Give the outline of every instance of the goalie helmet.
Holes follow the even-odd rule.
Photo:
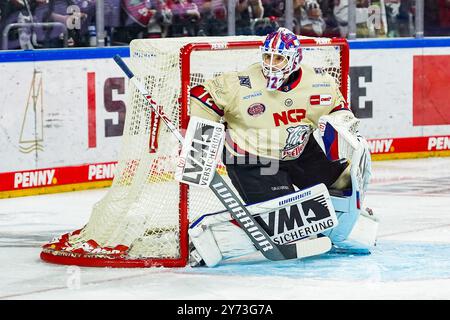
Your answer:
[[[260,48],[261,52],[261,61],[263,73],[267,80],[266,88],[271,91],[280,88],[293,72],[299,70],[302,57],[300,42],[295,34],[285,28],[279,28],[278,30],[269,34]]]

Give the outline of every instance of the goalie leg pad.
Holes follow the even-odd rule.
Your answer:
[[[370,177],[370,169],[371,159],[365,141],[361,141],[362,143],[352,154],[350,169],[350,176],[352,189],[351,196],[347,197],[332,197],[332,201],[335,208],[339,223],[337,227],[324,233],[332,240],[335,251],[348,253],[361,254],[370,254],[371,247],[375,246],[378,227],[378,219],[371,213],[361,207]]]
[[[200,226],[192,228],[188,232],[191,240],[200,257],[203,258],[204,263],[209,267],[213,267],[217,265],[223,258],[221,252],[213,235],[211,229],[206,226]],[[194,253],[194,256],[199,256]]]
[[[223,259],[228,259],[245,255],[252,253],[256,251],[255,247],[249,238],[242,229],[233,223],[226,223],[218,224],[211,226],[211,230],[216,240],[216,242],[223,257]]]
[[[329,237],[333,243],[334,252],[358,254],[370,254],[371,249],[376,245],[376,243],[379,221],[370,209],[357,209],[354,196],[345,198],[337,197],[331,197],[333,204],[335,205],[339,223],[338,226],[330,230],[323,232],[323,234]],[[349,211],[338,211],[338,210],[344,208]]]
[[[338,225],[334,228],[330,230],[325,231],[323,234],[327,236],[331,239],[333,243],[338,243],[343,241],[347,239],[355,224],[358,218],[359,214],[358,210],[354,210],[347,212],[336,212],[339,221]]]
[[[361,212],[351,232],[348,237],[349,240],[355,241],[370,248],[376,245],[377,236],[379,223],[379,219],[373,214],[372,210],[368,209],[363,209]]]
[[[329,239],[325,237],[306,241],[302,239],[319,234],[337,225],[338,222],[329,192],[323,183],[297,192],[248,206],[250,212],[258,223],[265,226],[274,241],[281,244],[291,244],[298,241],[297,250],[298,258],[320,254],[329,250],[328,245]],[[230,259],[254,253],[257,249],[248,236],[235,222],[229,212],[225,211],[205,214],[192,223],[190,231],[192,243],[199,248],[197,257],[191,256],[195,262],[202,254],[211,255],[207,250],[208,246],[220,250],[222,260]],[[204,261],[211,265],[215,265],[220,258],[215,261]],[[201,232],[211,232],[212,236],[203,236]],[[199,237],[204,237],[205,241],[199,241]],[[210,243],[205,244],[207,239]]]
[[[195,249],[191,253],[191,265],[197,266],[202,264],[202,260],[209,267],[214,267],[223,260],[234,258],[256,252],[257,250],[251,241],[242,229],[230,221],[229,221],[208,226],[204,225],[198,225],[189,230],[192,243]]]
[[[345,240],[337,242],[333,242],[333,248],[332,252],[340,253],[355,254],[370,254],[372,249],[376,244],[376,240],[379,222],[377,218],[371,213],[366,210],[362,210],[348,237]]]

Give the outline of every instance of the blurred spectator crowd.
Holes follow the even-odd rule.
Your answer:
[[[106,45],[126,45],[134,38],[148,38],[194,36],[223,36],[228,34],[228,0],[104,0],[104,21],[107,38]],[[96,0],[0,0],[0,43],[7,43],[8,49],[18,49],[96,46]],[[402,37],[414,35],[415,0],[356,0],[356,9],[357,37]],[[304,36],[346,37],[348,33],[348,0],[293,0],[293,19],[292,24],[295,32]],[[235,0],[235,30],[237,35],[264,35],[285,24],[285,0]],[[425,36],[439,36],[450,35],[450,0],[425,0]]]

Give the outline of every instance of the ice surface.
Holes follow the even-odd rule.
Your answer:
[[[106,189],[7,199],[0,200],[0,299],[450,299],[450,158],[429,158],[425,159],[374,162],[373,167],[373,179],[364,205],[372,208],[381,219],[378,245],[370,256],[350,256],[331,254],[316,258],[292,261],[268,262],[255,255],[252,260],[229,262],[214,268],[171,268],[136,269],[80,268],[48,264],[39,260],[40,246],[54,236],[82,227],[87,222],[91,212],[92,205],[106,194]]]

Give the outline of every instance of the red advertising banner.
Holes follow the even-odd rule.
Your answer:
[[[446,125],[450,124],[450,100],[448,94],[448,87],[450,80],[450,55],[422,55],[418,56],[414,56],[413,69],[413,126],[428,125]]]
[[[368,143],[372,154],[375,160],[380,159],[410,158],[415,156],[450,155],[450,135],[446,135],[442,136],[416,137],[392,138],[368,139]]]
[[[113,178],[117,162],[105,162],[107,163],[85,164],[87,165],[39,169],[23,171],[0,173],[0,198],[19,195],[24,195],[55,192],[84,189],[90,188],[85,184],[91,184],[93,187],[106,186],[110,185]],[[83,187],[78,186],[83,183]]]

